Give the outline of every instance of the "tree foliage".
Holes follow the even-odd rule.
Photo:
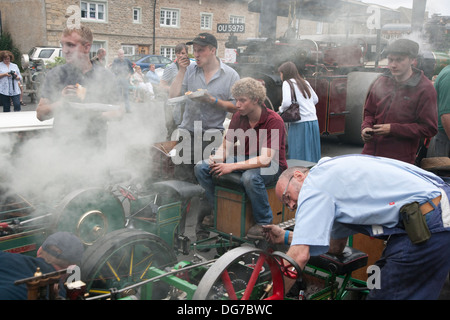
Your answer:
[[[12,38],[9,32],[2,32],[2,34],[0,37],[0,50],[7,50],[11,52],[14,56],[14,63],[16,63],[21,69],[21,54],[20,50],[16,47],[14,46]]]

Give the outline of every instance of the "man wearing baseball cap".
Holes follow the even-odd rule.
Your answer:
[[[186,43],[193,46],[193,51],[195,62],[191,64],[187,56],[179,60],[179,71],[169,90],[169,98],[181,96],[188,92],[196,92],[200,90],[206,90],[206,94],[200,98],[187,99],[182,121],[178,128],[183,141],[179,144],[184,152],[190,149],[190,159],[175,167],[175,175],[180,179],[197,183],[194,173],[194,167],[196,163],[209,158],[213,144],[216,148],[220,146],[224,129],[223,123],[228,112],[234,113],[236,110],[235,101],[231,93],[231,87],[239,78],[238,73],[233,69],[222,62],[217,56],[217,40],[214,35],[207,33],[200,33],[193,40]],[[211,215],[211,209],[205,203],[205,209],[200,211],[197,226],[197,238],[204,238],[207,233],[202,230],[202,222],[205,215]],[[194,137],[194,125],[197,131]],[[203,134],[208,130],[208,137]],[[196,144],[193,138],[197,139]]]
[[[38,267],[43,274],[65,269],[71,265],[80,265],[84,250],[84,246],[79,238],[68,232],[58,232],[49,236],[44,242],[37,252],[37,257],[33,257],[21,254],[0,251],[0,300],[27,300],[27,289],[26,284],[14,285],[15,281],[28,278],[33,277]]]
[[[363,154],[392,158],[413,164],[417,162],[416,156],[421,140],[430,139],[437,133],[437,101],[436,92],[430,80],[424,75],[423,71],[414,68],[419,51],[419,44],[409,39],[399,39],[389,45],[384,52],[387,56],[389,72],[378,77],[372,85],[366,100],[364,108],[364,117],[361,129],[361,136],[364,143]]]

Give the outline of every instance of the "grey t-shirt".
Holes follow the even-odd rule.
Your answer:
[[[220,61],[220,67],[216,74],[211,79],[207,85],[204,74],[202,69],[195,64],[191,64],[187,69],[182,86],[182,90],[183,94],[188,91],[196,92],[199,89],[206,89],[210,95],[221,100],[230,101],[235,101],[231,94],[231,87],[239,78],[238,73],[233,69]],[[179,128],[194,132],[194,121],[201,121],[203,131],[210,129],[224,130],[223,124],[227,112],[221,108],[208,103],[204,103],[188,99],[186,102],[185,109],[183,116],[183,120]]]
[[[65,86],[80,84],[86,88],[86,96],[84,101],[76,101],[84,104],[95,103],[110,104],[114,105],[122,103],[117,84],[116,79],[112,73],[104,67],[94,64],[92,69],[84,74],[74,66],[69,64],[65,64],[50,70],[46,76],[41,89],[41,97],[49,99],[51,103],[61,99],[61,93]],[[104,146],[106,138],[107,123],[101,116],[100,112],[93,112],[88,109],[70,107],[68,101],[63,108],[59,108],[55,111],[53,129],[55,136],[67,142],[71,141],[75,142],[82,141],[84,145],[88,144]]]

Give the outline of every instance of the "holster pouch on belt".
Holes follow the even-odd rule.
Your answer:
[[[401,207],[400,212],[403,221],[404,227],[409,237],[413,244],[418,244],[422,243],[426,241],[430,238],[431,234],[427,225],[425,216],[421,212],[419,202],[412,202],[414,203],[407,204]]]

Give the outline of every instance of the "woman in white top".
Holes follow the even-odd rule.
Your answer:
[[[283,82],[282,89],[282,102],[279,111],[282,112],[288,108],[293,100],[291,96],[291,89],[288,80],[292,83],[294,88],[296,97],[300,110],[301,120],[289,123],[288,136],[288,146],[287,159],[296,159],[314,162],[318,162],[321,156],[320,134],[318,121],[315,106],[318,102],[318,97],[308,82],[301,77],[294,62],[285,62],[279,67],[278,71]]]
[[[17,65],[13,63],[14,59],[13,55],[10,51],[4,50],[6,51],[0,51],[0,103],[3,107],[3,112],[10,112],[11,104],[11,99],[14,106],[14,111],[21,111],[21,107],[20,98],[21,90],[18,82],[23,80],[19,69]]]

